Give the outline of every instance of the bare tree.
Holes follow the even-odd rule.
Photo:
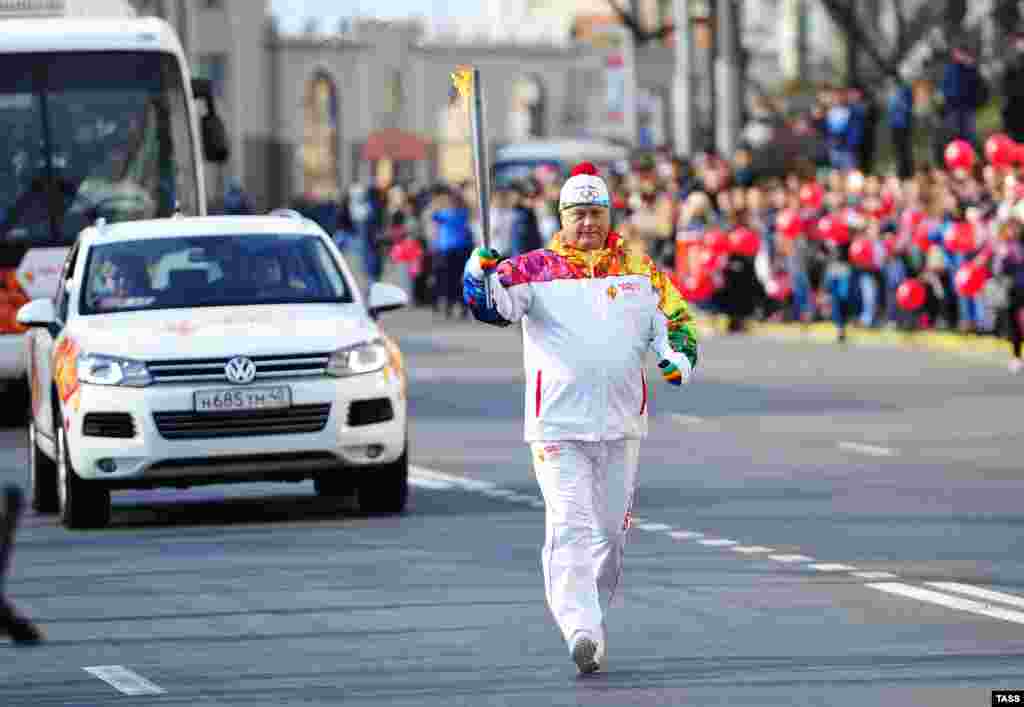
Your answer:
[[[629,0],[631,6],[627,9],[621,6],[617,0],[607,0],[608,4],[622,22],[630,31],[636,46],[641,46],[650,42],[662,40],[674,32],[674,24],[661,20],[657,27],[649,28],[644,26],[636,0]]]
[[[886,0],[891,16],[895,19],[890,32],[876,31],[877,19],[864,17],[865,4],[856,0],[819,0],[832,20],[848,38],[851,52],[863,52],[883,74],[897,77],[902,63],[918,43],[924,39],[936,28],[942,28],[947,38],[955,33],[962,24],[966,11],[966,0],[951,0],[915,2],[912,10],[906,0]],[[883,3],[879,0],[877,9],[881,10]]]

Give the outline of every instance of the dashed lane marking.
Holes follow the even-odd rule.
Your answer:
[[[806,563],[813,562],[814,558],[798,554],[774,554],[769,556],[769,558],[776,561],[786,563]]]
[[[672,526],[666,524],[645,522],[634,526],[643,531],[656,532],[661,532],[671,530]]]
[[[842,441],[837,445],[841,450],[878,457],[896,456],[896,450],[891,448],[846,441]]]
[[[969,599],[946,594],[932,590],[896,582],[884,582],[882,583],[867,583],[865,586],[888,593],[971,613],[1005,621],[1024,624],[1024,612],[994,606]]]
[[[121,665],[108,665],[104,666],[87,666],[82,669],[109,684],[123,694],[135,696],[140,695],[165,694],[166,690]]]
[[[851,572],[852,576],[862,579],[874,581],[889,579],[895,579],[899,576],[893,573],[882,571],[860,571],[856,572]]]
[[[415,475],[410,475],[409,480],[409,484],[418,487],[436,490],[448,490],[456,487],[450,482],[437,480],[428,478],[422,478]]]
[[[704,419],[697,416],[674,413],[669,416],[672,421],[682,425],[693,425],[703,423]]]
[[[1024,609],[1024,598],[1018,596],[986,589],[967,584],[955,582],[926,582],[927,586],[947,591],[971,596],[991,602],[1000,603]]]
[[[691,531],[672,531],[668,534],[673,538],[679,540],[685,540],[698,538],[702,538],[704,534],[699,532]]]
[[[740,545],[730,548],[735,552],[743,554],[758,554],[775,552],[772,548],[761,546],[747,546]]]
[[[633,522],[638,529],[653,532],[664,532],[675,540],[696,540],[699,544],[710,547],[726,547],[735,552],[748,556],[764,555],[777,562],[794,565],[803,565],[820,572],[843,573],[867,581],[864,586],[890,594],[1009,622],[1024,624],[1024,612],[1009,607],[1024,608],[1024,598],[957,582],[925,582],[931,589],[893,581],[877,581],[898,579],[897,575],[883,571],[859,571],[855,566],[839,563],[818,562],[812,557],[800,554],[773,554],[773,548],[757,545],[742,545],[734,540],[706,536],[701,531],[675,530],[669,525],[634,517]],[[411,482],[424,488],[441,489],[460,488],[493,498],[526,503],[536,508],[544,508],[543,499],[500,488],[492,483],[410,466]],[[85,669],[127,694],[160,694],[164,690],[121,666],[96,666]],[[841,448],[877,456],[887,456],[897,453],[891,449],[850,442],[840,442]],[[951,594],[936,591],[941,589]]]

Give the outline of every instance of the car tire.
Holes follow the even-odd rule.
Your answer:
[[[346,477],[346,470],[339,468],[337,472],[318,475],[314,477],[314,484],[317,495],[324,498],[345,498],[351,495],[355,489],[351,480]]]
[[[74,470],[71,464],[63,422],[57,431],[59,516],[62,524],[67,528],[74,529],[100,528],[108,525],[111,517],[111,500],[110,491],[96,482],[81,479]]]
[[[57,482],[58,476],[58,465],[40,450],[37,441],[34,421],[30,420],[27,427],[29,460],[29,476],[30,504],[32,509],[39,513],[53,513],[58,511],[59,503]]]
[[[361,472],[361,480],[358,491],[358,498],[360,510],[365,513],[378,514],[400,514],[405,510],[408,498],[408,447],[396,461],[370,469]]]
[[[0,426],[9,428],[24,425],[29,417],[27,413],[31,403],[28,384],[26,378],[20,378],[8,382],[3,394],[5,401],[3,411],[0,415]]]

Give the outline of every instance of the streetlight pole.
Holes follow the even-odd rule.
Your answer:
[[[717,0],[716,28],[717,50],[715,61],[716,97],[716,116],[715,125],[717,150],[724,159],[731,159],[736,150],[740,131],[740,120],[741,94],[738,38],[739,34],[736,30],[737,15],[734,0]]]
[[[693,45],[689,12],[689,0],[673,0],[674,18],[675,53],[674,97],[673,101],[674,111],[674,138],[675,152],[680,155],[691,156],[694,150],[694,96],[692,74]]]

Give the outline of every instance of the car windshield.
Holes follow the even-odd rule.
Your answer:
[[[349,303],[354,301],[343,274],[324,241],[315,235],[297,234],[246,234],[234,235],[128,240],[94,246],[89,249],[81,294],[80,311],[85,315],[133,311],[218,306],[328,302]]]
[[[154,52],[68,52],[58,53],[4,54],[4,71],[0,77],[0,244],[16,243],[32,246],[69,246],[81,230],[101,216],[111,222],[173,215],[176,206],[187,216],[198,212],[197,178],[187,100],[179,63],[173,56]]]

